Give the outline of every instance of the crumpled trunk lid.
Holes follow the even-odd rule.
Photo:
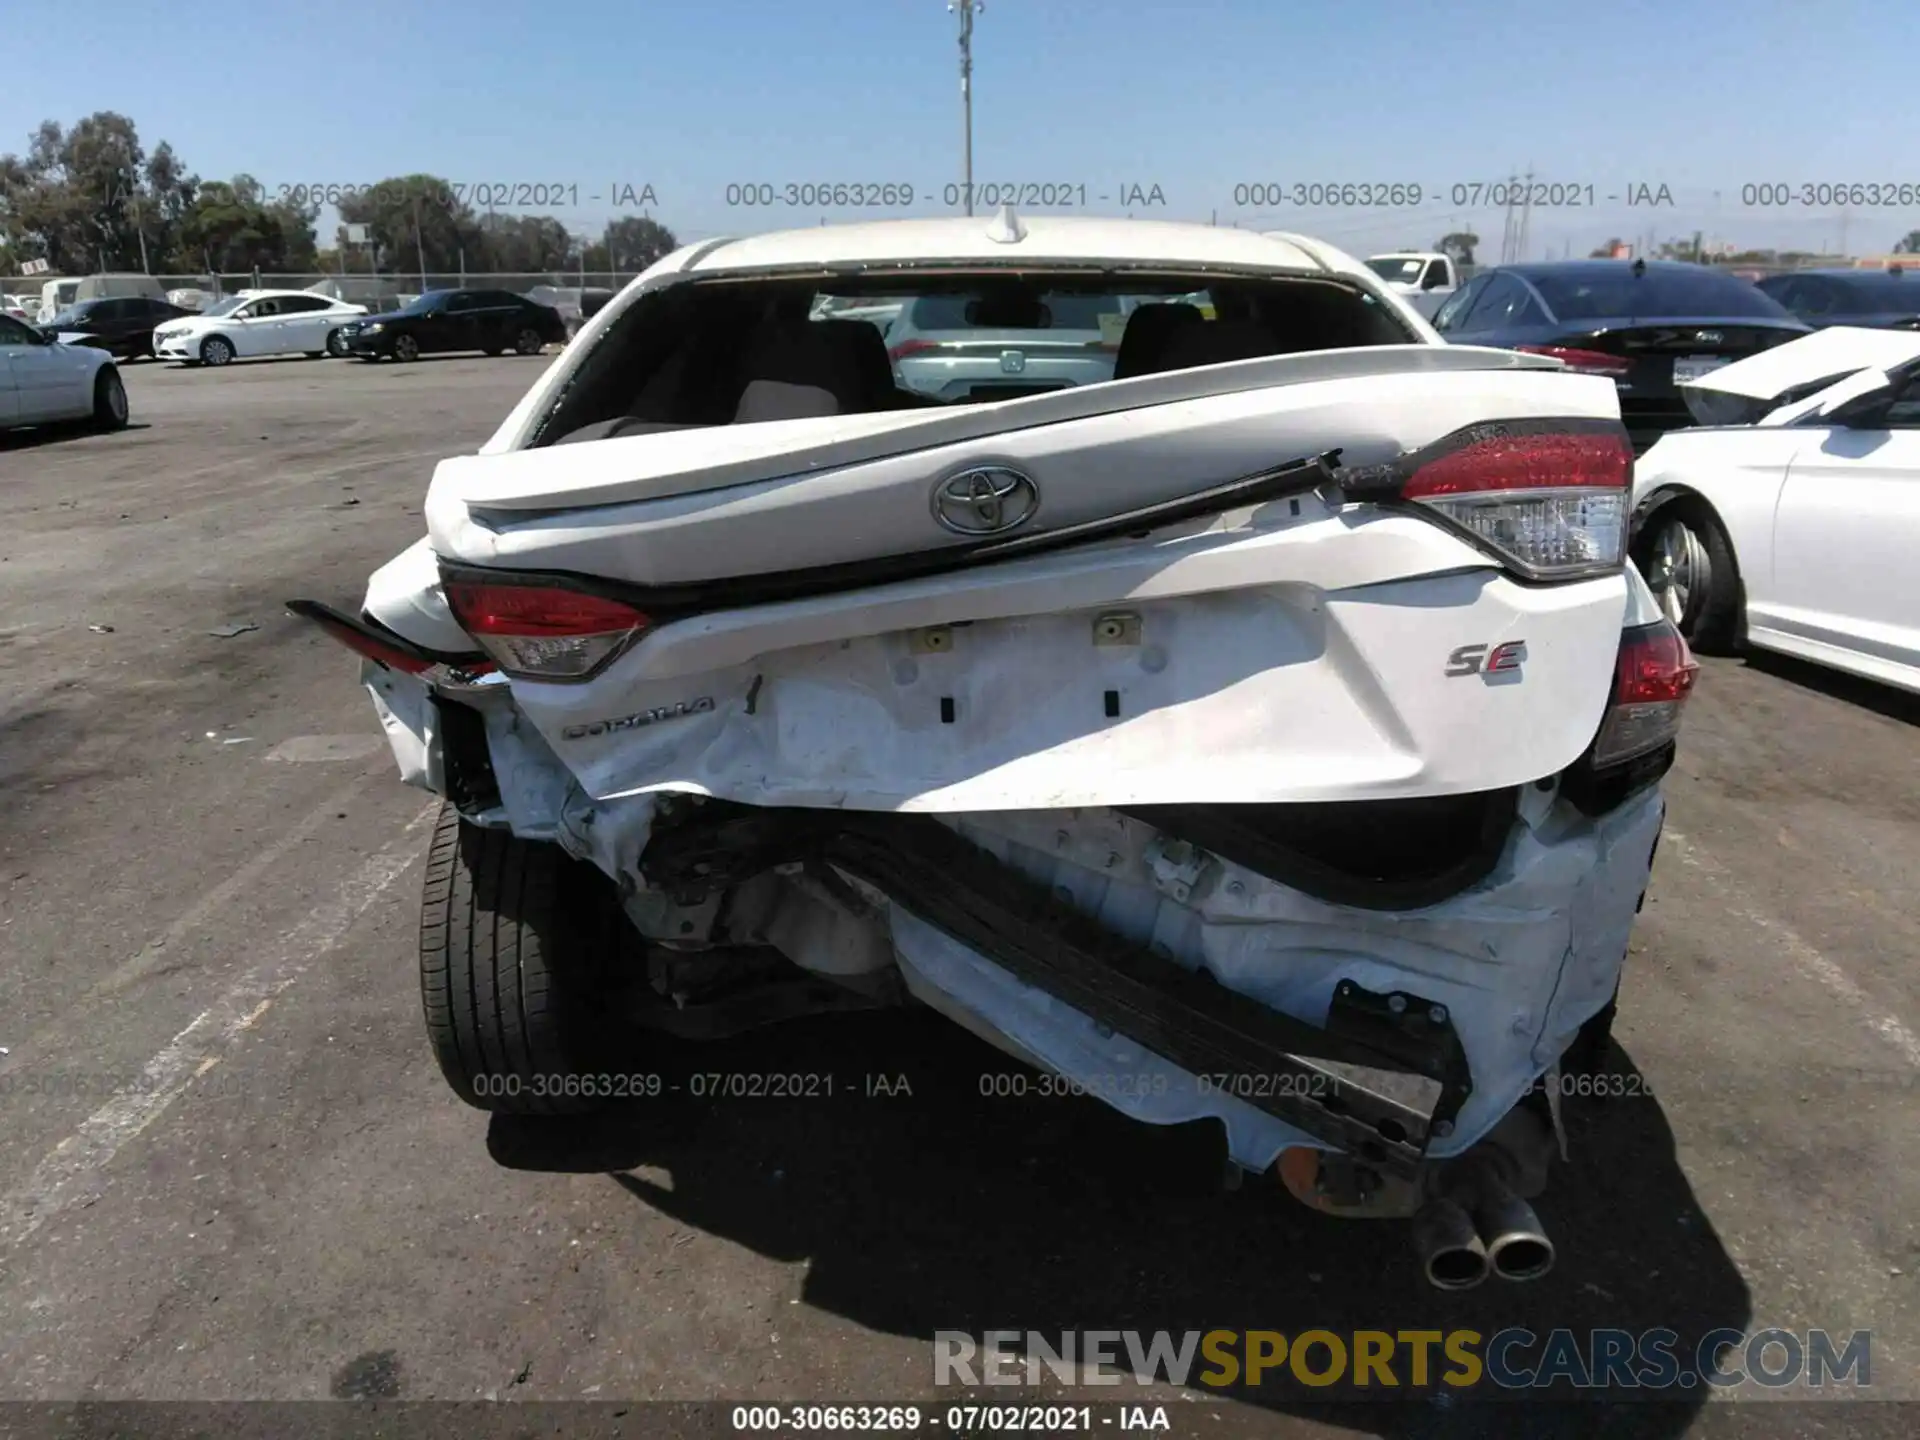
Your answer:
[[[933,811],[1383,799],[1492,790],[1556,774],[1591,743],[1609,695],[1627,589],[1620,573],[1551,586],[1516,581],[1484,550],[1413,508],[1350,504],[1310,486],[1173,524],[980,564],[942,506],[955,477],[1018,475],[1036,503],[1007,533],[1037,538],[1339,452],[1340,465],[1382,464],[1478,422],[1539,417],[1619,418],[1612,383],[1509,352],[1438,346],[1341,351],[1227,365],[951,413],[787,422],[584,444],[444,462],[427,508],[441,564],[593,577],[654,618],[644,638],[585,683],[513,681],[515,705],[594,798],[680,790],[753,804]],[[1512,672],[1486,676],[1449,666],[1460,647],[1509,645],[1525,658]],[[951,555],[954,565],[894,575],[899,558]]]
[[[1548,416],[1619,417],[1612,386],[1567,374],[1543,358],[1478,347],[1394,346],[1278,357],[1117,382],[995,404],[723,426],[449,459],[438,466],[424,507],[434,548],[443,559],[598,576],[644,586],[683,585],[904,555],[1012,532],[935,495],[937,489],[979,467],[1012,470],[1025,477],[1030,508],[1016,522],[1022,535],[1067,527],[1169,500],[1336,449],[1349,467],[1384,462],[1477,420]]]

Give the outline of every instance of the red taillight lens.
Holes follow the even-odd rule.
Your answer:
[[[1632,360],[1607,353],[1567,347],[1519,345],[1512,348],[1520,352],[1543,355],[1560,360],[1570,371],[1616,378],[1624,378],[1632,369]]]
[[[939,348],[936,342],[920,339],[910,339],[891,347],[888,352],[890,359],[896,362],[902,359]]]
[[[574,680],[590,677],[644,632],[650,622],[642,612],[625,603],[559,586],[450,579],[444,586],[446,598],[460,625],[480,643],[507,674],[538,680]]]
[[[1402,499],[1418,501],[1466,531],[1530,579],[1572,578],[1619,567],[1625,559],[1627,496],[1634,458],[1626,430],[1615,423],[1526,421],[1473,426],[1416,457],[1397,494]]]
[[[1470,431],[1464,444],[1418,463],[1400,491],[1403,499],[1424,499],[1475,492],[1550,489],[1626,489],[1633,464],[1631,443],[1624,431],[1601,430],[1582,432],[1555,431],[1504,433],[1476,436]]]
[[[1699,668],[1681,634],[1668,622],[1663,620],[1623,632],[1609,710],[1594,744],[1592,762],[1597,768],[1630,760],[1666,744],[1678,734],[1683,706],[1694,685]]]

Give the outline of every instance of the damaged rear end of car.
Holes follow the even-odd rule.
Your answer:
[[[601,1073],[649,1032],[714,1037],[828,1009],[928,1005],[1004,1051],[1147,1123],[1218,1122],[1236,1173],[1274,1171],[1302,1201],[1334,1214],[1405,1219],[1435,1285],[1544,1274],[1554,1249],[1531,1210],[1557,1143],[1557,1067],[1605,1028],[1651,863],[1692,659],[1623,558],[1632,452],[1611,384],[1511,352],[1444,346],[1355,263],[1302,240],[1003,217],[986,247],[958,222],[909,222],[885,251],[872,232],[812,235],[682,251],[610,304],[479,454],[442,462],[426,501],[429,537],[376,574],[360,614],[296,605],[354,650],[406,779],[449,799],[429,878],[422,975],[435,1050],[454,1089],[485,1109],[570,1109],[607,1097],[541,1077]],[[813,317],[929,292],[1006,330],[1092,305],[1127,314],[1107,379],[941,404],[899,382],[872,325]],[[454,933],[498,935],[513,893],[514,950],[484,954]]]

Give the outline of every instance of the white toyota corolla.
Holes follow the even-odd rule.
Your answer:
[[[1510,350],[1449,345],[1359,262],[1308,238],[1159,222],[1014,215],[893,221],[697,243],[661,260],[592,319],[478,452],[443,460],[427,490],[424,538],[373,575],[358,611],[291,602],[355,652],[404,779],[446,798],[428,863],[419,961],[427,1033],[454,1093],[482,1109],[543,1114],[658,1093],[659,1036],[714,1037],[821,1010],[926,1005],[1070,1087],[1147,1123],[1217,1122],[1236,1170],[1277,1173],[1292,1193],[1327,1214],[1408,1218],[1425,1275],[1447,1288],[1545,1274],[1554,1250],[1528,1205],[1562,1146],[1560,1065],[1588,1069],[1600,1053],[1665,809],[1660,790],[1696,667],[1623,553],[1632,453],[1613,382]],[[942,338],[1018,358],[1063,316],[1126,314],[1074,375],[1037,375],[1008,360],[961,395],[914,391],[859,308],[932,295],[962,333]]]

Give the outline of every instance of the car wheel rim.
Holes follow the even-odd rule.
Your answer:
[[[1697,537],[1687,525],[1676,520],[1661,528],[1653,548],[1648,583],[1665,617],[1678,628],[1686,622],[1695,595],[1703,590],[1708,579],[1704,550]]]
[[[230,351],[223,342],[215,341],[210,343],[206,348],[205,358],[209,364],[218,365],[225,364],[230,357]]]
[[[119,422],[126,420],[128,409],[127,396],[122,383],[116,378],[109,384],[108,395],[108,404],[112,417]]]
[[[540,338],[531,331],[523,331],[519,337],[518,348],[522,354],[532,354],[540,348]]]
[[[402,337],[395,345],[396,354],[403,360],[412,360],[417,352],[417,348],[410,337]]]

